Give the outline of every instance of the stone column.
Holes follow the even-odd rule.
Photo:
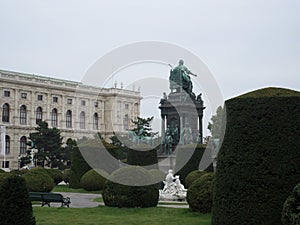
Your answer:
[[[165,134],[165,115],[161,115],[161,120],[162,118],[161,123],[161,137],[164,138]]]
[[[199,138],[200,139],[199,142],[200,143],[202,144],[203,142],[203,128],[202,119],[202,115],[199,115],[198,118],[198,124],[199,122],[198,126]]]

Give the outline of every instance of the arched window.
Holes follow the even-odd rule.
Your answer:
[[[94,113],[93,118],[93,128],[94,130],[98,130],[98,125],[99,121],[98,114],[96,113]]]
[[[40,124],[38,123],[42,122],[42,108],[40,107],[39,106],[36,110],[36,124]]]
[[[27,141],[27,138],[24,136],[23,135],[20,139],[20,154],[25,154],[27,149],[26,145]]]
[[[129,128],[129,122],[128,124],[129,121],[128,116],[126,113],[123,119],[123,126],[124,130],[128,130]]]
[[[53,110],[52,108],[51,117],[51,123],[52,127],[56,127],[57,126],[57,122],[58,118],[57,110],[55,107]]]
[[[9,122],[9,104],[5,103],[3,106],[2,115],[2,122]]]
[[[80,129],[85,129],[85,112],[82,111],[80,114]]]
[[[20,108],[20,124],[25,125],[27,122],[27,117],[26,106],[24,105],[23,104]]]
[[[67,128],[71,128],[72,126],[72,111],[70,110],[69,109],[66,113],[66,126]]]
[[[5,154],[10,154],[10,136],[6,135],[5,138]]]

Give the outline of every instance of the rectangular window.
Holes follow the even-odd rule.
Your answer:
[[[81,106],[85,106],[86,105],[86,101],[85,100],[81,100]]]
[[[125,109],[129,109],[129,104],[125,104]]]
[[[68,98],[67,100],[67,104],[72,104],[72,99]]]
[[[23,99],[27,99],[27,93],[21,93],[21,98]]]
[[[4,91],[4,97],[10,97],[10,91]]]
[[[53,97],[53,102],[57,103],[58,101],[58,97]]]
[[[43,95],[38,95],[37,98],[38,101],[42,101],[43,99]]]
[[[9,168],[9,161],[2,161],[2,168]]]
[[[94,107],[98,107],[99,105],[98,101],[97,103],[96,101],[94,104]]]

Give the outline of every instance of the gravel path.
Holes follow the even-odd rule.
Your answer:
[[[102,196],[99,194],[77,193],[61,192],[61,194],[65,197],[70,197],[71,202],[70,207],[71,208],[87,208],[96,207],[100,205],[104,205],[104,203],[102,202],[96,202],[92,201],[96,198],[100,198]],[[187,205],[183,205],[173,201],[161,201],[162,203],[166,203],[164,204],[158,204],[158,207],[181,208],[186,208],[190,207]],[[61,203],[50,203],[51,207],[60,207],[61,205]],[[43,206],[46,207],[48,206]]]

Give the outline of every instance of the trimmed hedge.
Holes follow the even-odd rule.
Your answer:
[[[55,185],[53,179],[48,175],[46,171],[44,171],[41,169],[33,169],[22,176],[24,177],[26,184],[26,186],[29,192],[51,192]]]
[[[287,198],[287,199],[284,204],[282,212],[282,224],[285,225],[299,225],[300,223],[300,183],[294,187],[292,194]]]
[[[200,162],[205,151],[209,151],[209,150],[206,145],[198,144],[194,150],[194,146],[184,145],[186,146],[181,146],[177,147],[176,158],[176,163],[175,170],[177,175],[180,175],[180,180],[183,185],[186,186],[185,179],[191,171],[199,170],[199,168]],[[209,169],[212,165],[212,162],[208,168],[205,169]]]
[[[145,150],[143,149],[147,149],[148,146],[145,146],[141,144],[136,146],[136,150],[134,149],[128,149],[127,162],[127,164],[137,166],[149,166],[153,169],[158,169],[157,149],[157,148],[149,150]]]
[[[30,202],[24,179],[22,177],[15,175],[4,175],[6,176],[1,176],[0,180],[0,211],[1,225],[35,225],[36,223],[33,214],[31,202]]]
[[[63,175],[61,171],[57,169],[46,169],[46,171],[50,177],[54,180],[55,185],[57,185],[61,182],[63,181]]]
[[[78,147],[73,148],[73,152],[71,158],[71,168],[70,168],[72,172],[68,175],[70,175],[69,180],[69,187],[72,188],[80,188],[80,182],[81,178],[85,173],[91,169],[90,165],[88,164],[82,155]]]
[[[154,207],[157,205],[159,197],[159,192],[158,188],[156,184],[152,185],[142,186],[131,186],[113,182],[112,180],[117,180],[121,182],[128,181],[133,184],[136,182],[137,185],[141,180],[147,181],[147,179],[151,181],[153,179],[150,173],[146,170],[141,167],[135,166],[130,167],[124,167],[119,169],[112,174],[107,182],[105,183],[102,195],[104,202],[106,206],[115,207],[123,207],[128,208],[139,207],[143,208],[148,207]],[[127,176],[132,173],[136,174],[133,176]]]
[[[71,173],[72,173],[71,169],[65,169],[63,172],[63,181],[68,184],[70,181]]]
[[[209,172],[204,171],[196,170],[191,172],[190,172],[185,179],[185,187],[188,188],[190,187],[193,182],[202,176],[208,173]]]
[[[208,173],[203,175],[191,184],[191,185],[187,192],[187,201],[191,210],[194,211],[202,213],[210,213],[212,209],[213,189],[213,187],[215,175],[214,173]]]
[[[281,214],[282,206],[288,195],[299,181],[300,177],[299,149],[300,143],[300,92],[277,88],[266,88],[237,97],[226,101],[225,105],[227,114],[227,120],[226,131],[222,145],[219,152],[218,157],[213,205],[212,224],[217,225],[247,224],[256,225],[277,225],[281,224]]]
[[[108,175],[109,174],[102,170],[96,170],[92,169],[87,172],[81,177],[80,186],[86,190],[89,191],[94,191],[103,190],[104,184],[106,182],[106,178]]]

